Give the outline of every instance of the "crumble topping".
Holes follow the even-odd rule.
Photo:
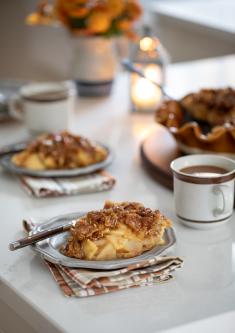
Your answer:
[[[150,235],[156,235],[159,229],[163,226],[170,226],[171,222],[161,214],[159,210],[152,211],[150,208],[146,208],[142,205],[138,203],[133,202],[129,203],[126,202],[118,204],[113,204],[109,202],[106,202],[103,209],[99,211],[92,211],[88,213],[85,217],[81,218],[71,230],[71,234],[78,240],[80,241],[87,238],[91,239],[96,240],[103,237],[103,232],[108,228],[115,229],[120,222],[121,222],[130,228],[137,233],[141,231],[145,236]]]
[[[89,259],[100,260],[130,257],[138,255],[147,250],[151,249],[157,244],[161,244],[164,242],[162,237],[166,228],[171,226],[171,221],[161,214],[159,210],[152,210],[149,208],[145,208],[142,204],[134,202],[126,202],[118,203],[107,201],[102,209],[98,211],[92,211],[88,213],[78,221],[70,230],[70,236],[66,245],[62,250],[65,255],[82,259]]]
[[[213,126],[226,124],[235,124],[235,90],[231,88],[225,88],[223,89],[202,89],[197,93],[193,93],[186,96],[182,99],[181,103],[187,112],[189,112],[196,120],[200,120],[208,123]]]
[[[229,87],[228,88],[220,89],[202,89],[197,93],[191,95],[193,100],[196,102],[202,103],[206,105],[209,109],[216,109],[217,111],[226,113],[227,112],[234,108],[234,112],[235,110],[235,90]]]
[[[103,161],[107,156],[107,151],[101,146],[92,142],[86,138],[63,131],[64,132],[53,134],[43,134],[37,138],[22,152],[13,156],[13,161],[16,165],[25,166],[25,164],[29,164],[29,166],[36,169],[32,163],[27,163],[30,157],[34,156],[37,160],[37,167],[42,169],[44,167],[49,169],[76,168]]]

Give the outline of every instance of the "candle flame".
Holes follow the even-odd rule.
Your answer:
[[[149,51],[153,51],[157,46],[158,42],[159,43],[158,39],[149,37],[145,36],[147,37],[142,38],[139,43],[140,45],[140,49],[145,52]]]

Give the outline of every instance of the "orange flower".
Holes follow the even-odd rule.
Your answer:
[[[32,14],[28,15],[26,19],[26,23],[30,25],[37,25],[41,24],[44,25],[48,25],[52,24],[55,20],[53,8],[54,7],[47,3],[47,1],[44,1],[39,3],[37,12]]]
[[[126,14],[130,20],[136,20],[141,16],[142,12],[141,5],[140,7],[139,3],[134,0],[127,0],[126,8],[125,9]]]
[[[76,17],[78,18],[86,16],[89,12],[89,9],[85,6],[87,1],[85,0],[57,0],[57,11],[59,14],[60,15],[62,13],[68,17]]]
[[[86,16],[89,12],[88,8],[84,7],[79,7],[77,8],[71,9],[68,14],[68,15],[72,17],[76,17],[78,18]]]
[[[125,7],[124,1],[122,0],[107,0],[105,5],[109,12],[111,18],[114,18],[120,15],[123,11]]]
[[[127,20],[128,19],[124,19],[122,20],[117,22],[117,24],[116,24],[119,30],[120,29],[122,31],[126,31],[131,29],[133,21]]]
[[[26,23],[30,25],[36,25],[41,24],[41,18],[39,14],[37,13],[33,13],[29,15],[28,15],[26,19]]]
[[[63,6],[63,1],[61,0],[57,0],[54,6],[54,9],[55,15],[58,19],[60,21],[65,25],[68,25],[68,16],[66,11]]]
[[[100,9],[102,8],[93,10],[87,19],[87,28],[96,34],[105,32],[109,29],[111,22],[111,18],[108,12],[104,9]]]

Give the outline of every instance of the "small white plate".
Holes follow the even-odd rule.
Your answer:
[[[122,268],[146,260],[153,258],[163,253],[167,249],[172,246],[176,241],[174,230],[171,227],[165,230],[164,238],[165,242],[163,245],[159,245],[155,247],[151,250],[145,252],[139,256],[131,258],[125,259],[110,260],[102,261],[82,260],[74,258],[68,257],[62,254],[60,250],[62,246],[66,243],[69,233],[65,232],[39,242],[31,247],[45,259],[53,263],[69,267],[85,268],[90,269],[94,269],[109,270]],[[87,213],[83,213],[79,212],[78,213],[74,213],[63,215],[53,218],[42,224],[38,225],[32,230],[30,234],[36,233],[40,231],[46,230],[63,225],[70,222],[75,219],[77,220]]]

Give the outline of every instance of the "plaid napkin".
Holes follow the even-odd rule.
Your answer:
[[[106,271],[91,270],[76,268],[71,268],[53,264],[45,260],[45,262],[53,276],[55,280],[65,296],[83,297],[99,295],[129,288],[147,286],[152,286],[152,285],[168,281],[173,278],[171,273],[182,266],[183,261],[179,258],[175,257],[155,257],[153,259],[123,268],[118,270]]]
[[[163,256],[161,257],[154,257],[148,260],[141,261],[135,264],[120,269],[104,271],[105,270],[92,270],[86,269],[65,267],[65,266],[54,264],[44,259],[44,261],[56,282],[65,296],[82,297],[94,296],[135,287],[150,286],[171,280],[173,277],[172,273],[178,268],[182,267],[183,260],[177,257],[169,256]],[[24,229],[29,232],[35,224],[30,220],[26,221],[24,220],[23,225]]]
[[[70,195],[74,195],[88,193],[98,192],[102,191],[109,190],[114,186],[116,182],[115,178],[111,176],[108,172],[103,170],[98,172],[86,175],[78,176],[74,177],[58,178],[43,178],[27,176],[20,176],[19,178],[21,183],[23,187],[27,192],[29,194],[35,197],[52,197]]]

